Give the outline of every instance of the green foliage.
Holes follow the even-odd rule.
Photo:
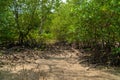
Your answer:
[[[112,55],[120,55],[120,48],[113,48],[112,51]]]
[[[33,46],[33,44],[37,44],[48,43],[46,44],[52,43],[58,41],[64,41],[70,43],[78,43],[76,44],[83,43],[84,45],[89,44],[86,46],[92,46],[92,48],[94,48],[98,50],[102,49],[104,50],[105,49],[106,54],[111,52],[112,50],[112,56],[116,55],[119,55],[120,51],[120,48],[116,48],[114,44],[119,43],[118,47],[119,45],[120,47],[120,1],[118,0],[67,0],[66,3],[65,3],[60,0],[0,0],[0,44],[4,45],[5,44],[10,44],[8,43],[24,45],[27,44],[31,46]]]
[[[60,1],[58,0],[59,1],[55,1],[41,0],[43,1],[35,0],[5,0],[7,1],[1,0],[0,3],[0,44],[8,42],[16,42],[17,40],[17,43],[22,44],[26,42],[32,40],[30,39],[31,37],[34,38],[37,34],[42,37],[43,35],[42,36],[40,35],[42,34],[40,33],[45,34],[44,31],[45,30],[47,29],[45,28],[43,28],[49,25],[51,21],[50,20],[49,15],[52,14],[52,10],[58,9],[57,8],[60,4],[59,5]],[[44,36],[46,40],[46,35],[45,35]],[[32,33],[33,31],[34,33],[34,34]],[[47,36],[48,38],[50,37],[48,36]],[[38,31],[39,29],[39,33]],[[49,35],[51,35],[50,33]]]
[[[20,43],[21,44],[26,43],[24,42],[30,41],[34,39],[36,42],[40,42],[42,39],[42,42],[48,42],[49,40],[60,41],[66,41],[70,43],[77,42],[84,42],[93,44],[103,43],[101,44],[106,43],[112,45],[116,42],[120,42],[120,30],[119,26],[120,22],[120,1],[116,0],[106,0],[102,1],[94,0],[69,0],[65,3],[64,3],[60,0],[41,0],[43,1],[37,0],[5,0],[7,1],[1,0],[0,3],[0,43],[7,42],[11,42],[11,41]]]

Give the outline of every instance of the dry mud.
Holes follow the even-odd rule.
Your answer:
[[[65,50],[60,53],[52,54],[52,52],[47,54],[46,53],[43,52],[42,54],[46,54],[47,55],[44,55],[44,58],[43,58],[39,56],[34,56],[34,59],[30,58],[28,58],[27,57],[26,62],[23,62],[16,59],[20,59],[18,57],[8,65],[5,65],[0,68],[1,69],[0,76],[0,80],[120,80],[120,76],[107,72],[93,68],[89,68],[89,66],[83,66],[83,65],[79,63],[79,61],[78,53],[75,51],[71,51]],[[80,53],[79,53],[80,56],[82,54]],[[15,63],[15,64],[12,63],[16,62]]]

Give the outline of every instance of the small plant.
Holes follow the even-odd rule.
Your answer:
[[[113,48],[112,51],[112,55],[120,55],[120,47],[116,48]]]
[[[0,56],[3,54],[0,50]]]
[[[114,65],[120,65],[120,47],[118,48],[114,48],[112,49],[111,60],[111,64]]]

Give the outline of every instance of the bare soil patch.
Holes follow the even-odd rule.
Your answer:
[[[2,54],[3,52],[4,54],[0,56],[0,76],[0,80],[120,80],[120,68],[115,69],[111,68],[108,68],[110,69],[104,67],[100,69],[98,65],[96,69],[94,66],[95,65],[90,65],[81,63],[79,62],[83,62],[82,56],[86,54],[84,52],[84,54],[79,51],[75,49],[54,50],[50,50],[44,51],[36,50],[24,49],[26,50],[18,51],[8,51],[6,54],[6,52],[1,50]]]

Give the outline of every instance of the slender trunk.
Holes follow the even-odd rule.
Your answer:
[[[21,44],[23,41],[21,35],[22,37],[22,32],[20,30],[19,20],[19,16],[18,7],[17,0],[14,0],[14,4],[13,2],[14,6],[14,12],[16,25],[19,35],[18,39],[20,40],[18,40],[19,42],[17,43]]]

